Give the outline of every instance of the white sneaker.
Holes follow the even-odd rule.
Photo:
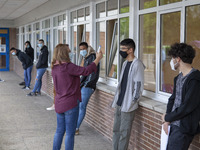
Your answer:
[[[30,90],[30,87],[26,87],[27,90]]]
[[[0,79],[0,82],[4,82],[4,80]]]
[[[50,107],[45,109],[48,110],[55,110],[55,106],[54,104]]]

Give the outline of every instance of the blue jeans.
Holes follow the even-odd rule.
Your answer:
[[[30,86],[31,78],[31,74],[33,66],[33,65],[29,67],[25,70],[24,71],[24,76],[25,86],[28,87]]]
[[[35,83],[34,88],[32,92],[36,93],[34,92],[37,92],[35,91],[40,92],[42,84],[42,77],[44,74],[46,70],[46,68],[39,68],[41,69],[37,69],[37,74]]]
[[[74,148],[74,137],[76,129],[77,119],[78,121],[79,108],[79,104],[74,108],[69,110],[64,113],[60,114],[57,113],[57,127],[56,132],[54,136],[53,146],[53,150],[59,150],[61,149],[61,145],[62,143],[63,137],[66,131],[65,144],[65,150],[73,150]]]
[[[77,128],[79,128],[85,116],[86,112],[86,108],[89,100],[94,91],[94,89],[86,87],[82,87],[81,90],[82,103],[81,101],[79,104],[79,115],[77,124]]]

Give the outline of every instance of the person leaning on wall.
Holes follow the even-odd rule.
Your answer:
[[[162,118],[164,131],[168,134],[168,127],[170,124],[170,130],[167,147],[167,150],[188,150],[189,147],[193,139],[196,134],[200,133],[200,124],[199,126],[200,120],[200,71],[192,67],[192,63],[195,56],[195,51],[192,46],[188,45],[184,43],[176,43],[172,45],[168,55],[172,57],[170,63],[171,69],[175,71],[179,70],[180,73],[174,78],[174,87],[173,92],[171,96],[168,101],[167,107],[166,114],[163,114]]]

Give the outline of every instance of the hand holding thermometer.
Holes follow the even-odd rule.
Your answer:
[[[101,49],[101,45],[99,45],[99,49],[98,47],[97,53],[99,53]]]

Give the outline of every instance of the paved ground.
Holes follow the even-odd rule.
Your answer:
[[[27,97],[26,94],[31,91],[27,90],[22,90],[18,83],[22,81],[20,77],[13,72],[0,72],[0,78],[6,81],[4,82],[0,82],[0,150],[51,150],[52,146],[54,133],[56,129],[56,115],[54,111],[47,111],[46,107],[50,106],[52,102],[52,99],[45,95],[33,97]],[[111,150],[111,142],[85,123],[82,124],[80,131],[80,135],[75,137],[75,150]],[[64,142],[61,149],[64,150]]]

